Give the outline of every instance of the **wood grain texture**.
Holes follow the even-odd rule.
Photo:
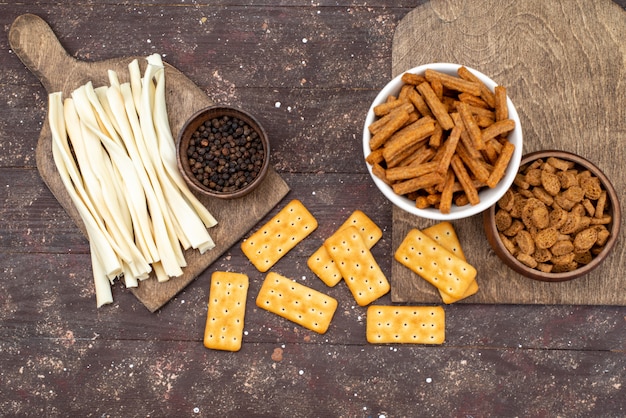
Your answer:
[[[297,345],[289,344],[282,350],[282,361],[271,360],[272,351],[265,344],[248,343],[235,355],[196,350],[197,341],[128,341],[124,343],[101,340],[93,341],[67,338],[52,346],[41,339],[34,341],[20,353],[25,361],[44,371],[47,380],[54,382],[44,409],[48,415],[59,416],[68,411],[77,416],[95,416],[94,411],[105,411],[103,415],[130,416],[270,417],[274,418],[404,416],[408,417],[479,416],[514,417],[523,412],[525,416],[570,416],[573,412],[567,399],[571,394],[554,384],[554,373],[567,367],[576,368],[576,375],[568,386],[577,395],[575,415],[609,417],[602,412],[619,410],[621,400],[603,374],[625,366],[624,356],[619,353],[600,354],[581,351],[541,350],[536,351],[511,349],[500,352],[487,349],[468,353],[464,347],[451,347],[434,357],[426,347],[392,352],[393,362],[384,362],[388,372],[375,376],[363,376],[362,364],[380,363],[380,358],[389,356],[390,347],[376,346],[364,351],[359,345],[334,346],[325,350],[324,366],[310,344]],[[20,376],[18,369],[3,370],[6,381],[18,382],[4,391],[10,399],[21,398],[21,402],[10,408],[18,416],[37,416],[31,411],[41,407],[36,379],[33,383]],[[243,372],[242,356],[254,358],[253,373]],[[121,361],[116,352],[123,348],[133,354]],[[327,379],[326,369],[338,370],[333,380]],[[59,388],[76,395],[70,403]],[[98,398],[87,402],[82,399],[98,392]],[[473,376],[459,382],[459,375]],[[536,386],[528,385],[529,374]],[[409,390],[406,381],[415,382]],[[157,404],[145,399],[160,399]],[[503,392],[503,387],[511,388],[511,392]],[[118,382],[114,387],[105,382]],[[116,389],[105,393],[103,388]]]
[[[394,36],[392,72],[393,76],[413,67],[432,62],[454,62],[469,66],[487,74],[498,83],[504,85],[520,116],[524,137],[524,153],[545,149],[566,150],[585,157],[602,169],[619,192],[621,208],[625,207],[626,172],[622,167],[626,154],[626,107],[620,105],[626,102],[626,12],[610,1],[563,1],[546,3],[539,1],[490,1],[470,2],[449,0],[431,2],[415,9],[400,22]],[[465,301],[471,303],[588,304],[626,305],[625,249],[622,245],[626,228],[622,225],[618,244],[606,262],[588,275],[570,282],[546,283],[533,281],[517,274],[500,261],[487,243],[480,215],[453,222],[469,261],[478,269],[479,292]],[[394,263],[392,267],[392,299],[397,302],[440,302],[439,295],[430,285],[401,265]],[[413,217],[394,207],[393,212],[393,249],[397,247],[410,228],[428,226],[433,222]]]
[[[416,7],[433,7],[428,1],[287,0],[97,1],[44,0],[0,3],[0,25],[6,35],[16,16],[33,12],[45,18],[70,55],[84,62],[159,52],[215,102],[240,106],[259,116],[272,139],[274,168],[291,188],[289,197],[301,199],[319,220],[319,228],[276,264],[275,271],[336,298],[340,305],[326,334],[319,335],[257,308],[253,302],[264,278],[250,263],[235,244],[163,307],[152,314],[125,286],[114,286],[114,304],[95,309],[87,241],[41,179],[34,160],[36,144],[45,119],[46,91],[10,48],[6,36],[0,38],[0,242],[0,415],[27,417],[146,417],[376,417],[563,416],[620,417],[624,415],[626,352],[626,306],[462,304],[446,305],[446,335],[444,346],[372,345],[365,341],[365,309],[357,305],[343,282],[329,289],[307,269],[306,260],[354,209],[361,209],[381,227],[384,237],[371,249],[384,272],[392,272],[392,207],[372,182],[363,162],[360,137],[366,110],[391,73],[392,39],[397,24]],[[223,354],[203,348],[202,341],[212,271],[248,272],[250,280],[242,351]],[[457,17],[470,12],[452,2]],[[280,209],[280,203],[263,219],[268,219]],[[391,304],[390,294],[378,302]],[[282,351],[282,358],[272,357],[274,351]],[[416,40],[415,47],[430,48]],[[626,0],[615,0],[624,9]]]
[[[209,231],[216,245],[213,249],[203,254],[191,249],[184,251],[187,264],[181,276],[159,283],[153,273],[137,287],[131,291],[152,313],[160,308],[185,287],[247,232],[277,204],[289,191],[289,187],[271,166],[265,180],[258,189],[241,198],[226,201],[202,196],[200,200],[211,212],[218,221],[218,225]],[[95,62],[80,61],[69,56],[44,20],[35,15],[26,14],[18,17],[14,22],[9,33],[9,41],[13,50],[22,61],[40,80],[48,93],[60,91],[68,98],[74,89],[90,81],[97,87],[108,83],[107,70],[117,71],[121,82],[128,81],[128,63],[138,58],[143,73],[146,64],[145,57],[135,57],[117,58]],[[212,101],[187,77],[166,62],[166,100],[170,125],[174,135],[179,132],[186,120],[201,108],[211,105]],[[51,136],[48,123],[44,123],[37,143],[36,156],[38,170],[43,180],[86,237],[85,227],[60,178],[52,157]]]

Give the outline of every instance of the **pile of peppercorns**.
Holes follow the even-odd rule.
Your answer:
[[[222,116],[205,121],[192,135],[187,152],[189,166],[196,180],[209,189],[220,193],[233,192],[244,188],[258,176],[262,168],[265,152],[261,139],[256,131],[245,122],[235,117],[227,116]]]

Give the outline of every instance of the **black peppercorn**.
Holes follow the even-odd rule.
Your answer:
[[[208,120],[193,133],[187,153],[189,163],[193,176],[205,186],[217,192],[233,192],[245,187],[257,177],[261,170],[262,162],[264,158],[264,148],[259,136],[247,123],[235,117],[223,116]]]

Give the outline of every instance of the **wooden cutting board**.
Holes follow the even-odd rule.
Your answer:
[[[258,189],[242,198],[228,201],[201,197],[202,201],[218,221],[218,225],[209,230],[216,244],[215,248],[201,255],[195,250],[186,250],[185,255],[188,265],[184,269],[184,275],[159,284],[154,276],[140,283],[139,287],[130,290],[152,312],[158,310],[191,282],[213,262],[241,238],[278,203],[289,191],[288,184],[270,167],[267,177]],[[38,77],[48,93],[60,91],[67,97],[76,88],[91,80],[95,86],[108,84],[107,69],[116,70],[121,82],[128,81],[128,64],[135,58],[139,60],[143,73],[146,57],[127,57],[97,62],[87,62],[74,59],[68,55],[47,23],[37,16],[28,14],[18,17],[13,23],[9,33],[10,46],[30,71]],[[213,103],[190,79],[166,62],[166,100],[168,108],[177,110],[169,112],[169,122],[175,137],[187,119],[198,110]],[[47,121],[43,125],[36,151],[37,166],[42,178],[58,200],[86,236],[84,226],[62,183],[52,159],[50,130]]]
[[[524,153],[544,149],[560,149],[576,153],[594,162],[611,180],[620,197],[621,208],[625,208],[626,172],[623,167],[626,154],[626,13],[617,5],[608,0],[567,0],[548,2],[537,0],[486,0],[476,1],[452,0],[432,0],[411,11],[399,24],[394,35],[392,53],[392,77],[418,65],[436,62],[460,63],[479,70],[506,87],[520,115],[524,134]],[[626,228],[622,227],[618,243],[607,261],[592,273],[570,282],[544,283],[524,278],[504,265],[490,248],[482,226],[482,214],[470,218],[453,222],[469,261],[477,267],[480,292],[464,301],[471,303],[626,305],[626,257],[623,243]],[[397,262],[392,261],[392,301],[397,302],[441,303],[440,297],[430,285]],[[411,216],[394,207],[392,248],[394,252],[410,229],[430,226],[435,222]]]

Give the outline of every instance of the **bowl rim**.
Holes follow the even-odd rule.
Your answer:
[[[547,273],[528,267],[516,259],[504,246],[497,231],[495,224],[495,211],[498,204],[494,205],[484,212],[484,227],[487,238],[492,248],[503,262],[515,271],[524,276],[538,281],[551,282],[560,282],[572,280],[587,274],[598,267],[610,254],[618,240],[621,226],[621,210],[619,200],[612,184],[603,171],[592,162],[581,156],[568,151],[554,150],[538,150],[524,155],[521,162],[520,167],[532,161],[543,158],[554,157],[569,160],[591,171],[595,176],[599,178],[609,198],[612,215],[611,228],[608,228],[611,234],[605,245],[604,250],[589,263],[570,272],[552,273]]]
[[[518,112],[509,96],[507,94],[507,106],[510,119],[516,120],[516,128],[508,135],[515,135],[517,144],[504,176],[498,184],[496,188],[485,190],[479,193],[481,201],[477,206],[467,205],[459,207],[453,204],[450,213],[444,214],[434,208],[420,209],[415,206],[415,202],[405,197],[397,195],[387,184],[373,173],[371,165],[365,162],[368,171],[376,186],[391,203],[410,214],[429,219],[442,221],[460,219],[470,217],[484,211],[497,202],[500,198],[512,184],[519,167],[523,150],[523,132]],[[497,83],[485,74],[471,67],[465,65],[442,62],[438,62],[420,65],[401,72],[383,87],[372,102],[367,112],[363,127],[362,143],[364,159],[371,153],[369,146],[370,133],[368,127],[375,119],[373,109],[377,104],[381,103],[391,94],[397,94],[402,84],[402,75],[406,73],[423,74],[426,69],[430,69],[450,73],[463,66],[469,70],[475,75],[493,91]]]
[[[266,176],[269,167],[270,159],[270,142],[267,133],[261,124],[253,115],[246,111],[234,106],[219,104],[214,104],[200,109],[187,119],[180,130],[176,142],[176,151],[178,168],[189,187],[201,194],[222,199],[233,199],[241,197],[251,192],[259,186]],[[206,119],[210,118],[213,113],[217,115],[226,115],[241,119],[257,132],[264,148],[264,156],[260,171],[252,182],[245,187],[232,192],[219,192],[208,188],[201,184],[194,178],[188,175],[186,168],[188,168],[184,161],[185,159],[181,150],[184,140],[194,132]]]

